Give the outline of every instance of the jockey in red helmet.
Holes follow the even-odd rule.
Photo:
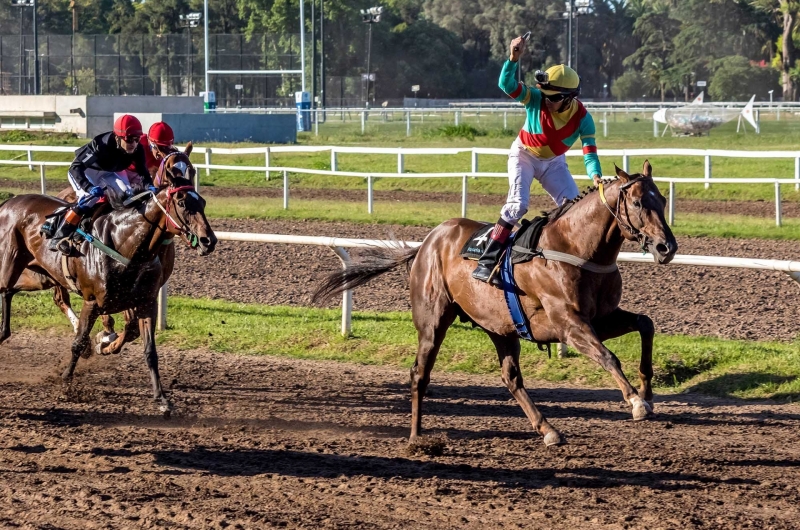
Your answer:
[[[155,175],[159,167],[161,161],[169,152],[173,151],[174,135],[172,128],[166,122],[156,122],[149,128],[148,133],[141,136],[140,145],[145,146],[145,150],[146,166],[151,176]]]
[[[140,121],[132,115],[125,114],[115,121],[113,131],[101,134],[76,151],[76,156],[68,171],[68,179],[78,198],[78,204],[74,209],[81,217],[91,212],[101,197],[105,196],[106,189],[112,188],[119,194],[131,193],[131,182],[136,183],[140,182],[145,186],[154,190],[153,183],[145,164],[145,149],[140,143],[142,128]],[[54,235],[49,247],[52,251],[58,249],[68,253],[71,248],[65,239],[73,233],[78,224],[62,223]],[[58,246],[62,240],[66,244]]]

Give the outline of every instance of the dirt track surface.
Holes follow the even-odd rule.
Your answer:
[[[783,273],[735,269],[643,264],[621,264],[625,288],[621,305],[626,309],[647,314],[654,319],[658,332],[760,340],[791,340],[800,333],[800,286]],[[342,266],[335,255],[329,248],[300,245],[274,245],[220,241],[214,254],[200,258],[179,243],[176,271],[169,283],[171,293],[277,305],[309,306],[311,294],[320,278]],[[420,242],[430,230],[426,227],[412,227],[302,221],[260,221],[215,220],[211,223],[217,231],[231,231],[379,239],[396,238]],[[800,260],[800,245],[795,242],[681,237],[679,254],[708,255]],[[359,310],[410,310],[405,270],[397,270],[379,278],[354,292],[354,309]]]
[[[656,397],[656,420],[634,424],[617,390],[542,387],[529,389],[543,412],[568,439],[568,446],[546,449],[496,375],[478,377],[435,372],[425,406],[425,433],[444,442],[441,456],[408,453],[406,439],[410,414],[406,371],[346,364],[161,349],[162,375],[177,409],[169,421],[157,416],[138,342],[119,355],[81,360],[75,382],[66,388],[56,379],[56,365],[65,362],[68,336],[18,333],[0,347],[0,387],[4,397],[0,413],[0,523],[2,527],[83,529],[92,528],[610,528],[688,529],[796,528],[800,519],[800,453],[796,442],[800,424],[800,407],[684,395]]]

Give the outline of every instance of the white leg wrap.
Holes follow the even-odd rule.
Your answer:
[[[78,330],[79,319],[78,318],[72,309],[73,308],[68,308],[67,311],[67,316],[73,326],[75,334]]]

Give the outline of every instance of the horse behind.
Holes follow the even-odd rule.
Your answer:
[[[661,264],[669,263],[679,247],[664,217],[665,200],[652,180],[650,162],[645,162],[642,174],[630,175],[616,167],[617,178],[550,212],[539,242],[541,248],[566,253],[614,270],[606,273],[593,272],[568,263],[537,258],[515,266],[514,273],[520,298],[533,335],[539,343],[562,342],[593,359],[612,375],[632,409],[633,420],[642,420],[653,415],[652,369],[653,321],[645,315],[628,312],[619,307],[622,293],[622,278],[615,264],[624,240],[638,241]],[[411,369],[411,395],[412,409],[410,441],[414,441],[421,435],[423,399],[437,355],[448,329],[458,316],[475,324],[488,334],[497,351],[503,380],[547,446],[565,443],[565,438],[540,413],[525,389],[519,363],[520,341],[501,290],[470,278],[474,264],[458,255],[468,238],[484,224],[467,219],[450,219],[432,230],[419,248],[402,250],[375,250],[361,262],[328,276],[317,289],[314,298],[320,300],[366,283],[371,279],[401,265],[410,265],[409,280],[413,322],[418,334],[418,346],[415,363]],[[637,392],[623,373],[619,360],[602,342],[635,331],[641,336],[640,386]]]
[[[201,256],[213,252],[217,240],[204,214],[205,201],[196,193],[188,180],[168,178],[167,186],[154,195],[132,207],[123,207],[122,198],[109,194],[114,210],[95,219],[91,234],[130,261],[128,265],[120,264],[85,241],[76,248],[77,255],[63,261],[60,253],[49,251],[40,230],[46,216],[65,203],[53,197],[37,195],[18,195],[0,205],[0,305],[2,309],[0,344],[10,336],[11,300],[16,292],[42,290],[60,286],[75,289],[83,298],[77,332],[71,348],[71,360],[63,375],[64,380],[71,379],[79,358],[91,345],[89,334],[97,318],[101,315],[133,310],[143,339],[145,358],[150,372],[154,398],[159,401],[162,412],[168,415],[172,407],[161,386],[155,342],[156,300],[162,274],[162,265],[157,256],[163,245],[177,235],[190,236]]]

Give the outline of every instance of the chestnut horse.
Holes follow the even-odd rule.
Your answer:
[[[159,166],[149,169],[155,186],[160,188],[167,185],[166,175],[172,178],[185,178],[193,182],[197,171],[188,159],[194,146],[190,141],[182,152],[173,146],[166,152],[161,151],[160,146],[156,146],[158,153]],[[104,330],[99,332],[96,338],[96,352],[103,355],[116,354],[120,352],[125,344],[134,340],[139,337],[139,330],[138,323],[134,316],[133,310],[125,310],[123,314],[125,322],[124,332],[120,337],[114,332],[115,321],[111,314],[101,315]],[[78,319],[72,309],[68,289],[58,284],[54,289],[53,300],[57,306],[71,322],[77,334]],[[171,238],[167,244],[163,245],[158,254],[162,267],[160,287],[166,284],[174,269],[175,253],[175,248]],[[61,191],[56,197],[72,204],[78,200],[73,188],[69,187]]]
[[[53,197],[38,195],[18,195],[0,205],[0,305],[2,309],[0,344],[10,336],[10,313],[12,296],[17,292],[49,289],[58,286],[76,288],[83,299],[77,332],[71,348],[71,361],[61,377],[71,380],[79,357],[91,346],[90,332],[98,316],[134,309],[144,344],[145,359],[149,369],[154,397],[160,404],[161,411],[168,415],[172,407],[161,386],[154,335],[156,318],[156,303],[163,267],[158,257],[164,243],[176,235],[191,236],[200,255],[207,255],[214,250],[217,240],[204,214],[205,201],[196,193],[190,181],[166,176],[166,187],[131,207],[123,207],[122,198],[107,189],[107,196],[115,210],[95,219],[92,231],[94,237],[115,250],[131,262],[125,266],[84,241],[77,246],[77,257],[70,257],[63,263],[61,253],[49,251],[40,230],[46,216],[65,203]]]
[[[515,277],[523,309],[529,320],[533,336],[540,342],[562,342],[590,357],[611,373],[632,409],[633,420],[642,420],[652,415],[652,353],[654,326],[650,318],[621,309],[622,280],[618,269],[613,268],[624,240],[637,241],[652,253],[659,264],[669,263],[677,250],[677,243],[664,218],[665,200],[652,180],[650,162],[645,162],[642,174],[629,175],[617,167],[617,177],[550,212],[539,242],[541,248],[566,253],[599,265],[612,265],[613,272],[592,272],[568,263],[537,258],[515,266]],[[469,237],[484,224],[468,219],[451,219],[433,229],[419,248],[398,250],[375,249],[362,261],[329,276],[316,291],[315,301],[358,286],[398,266],[411,264],[409,280],[413,322],[418,332],[418,348],[411,374],[411,395],[412,409],[410,442],[420,437],[422,418],[421,405],[436,357],[448,329],[457,317],[473,322],[488,334],[497,350],[504,382],[548,447],[565,443],[565,439],[540,413],[525,390],[519,364],[520,342],[501,290],[470,278],[475,263],[461,258],[460,251]],[[625,377],[618,359],[602,342],[637,330],[641,336],[640,387],[638,392]]]

